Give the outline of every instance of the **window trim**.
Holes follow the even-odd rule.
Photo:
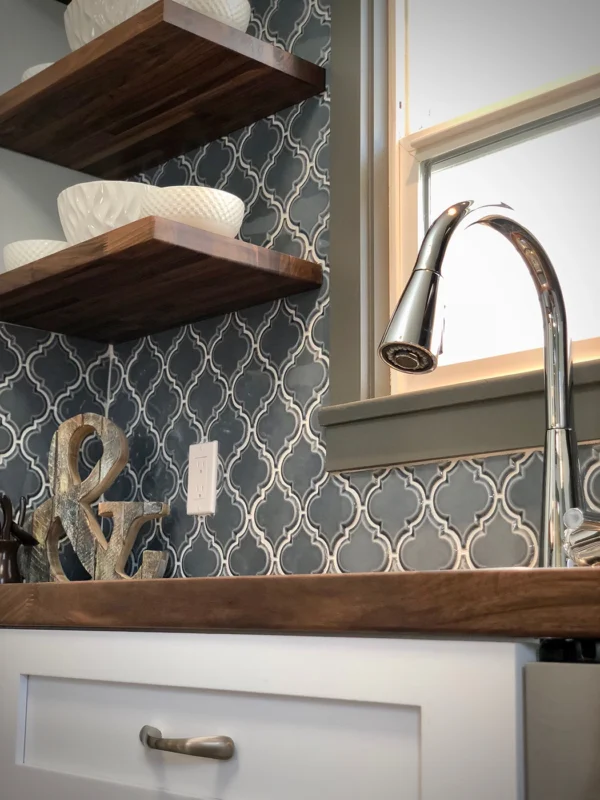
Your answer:
[[[553,84],[457,119],[404,137],[397,145],[399,104],[407,99],[406,68],[398,70],[397,48],[405,48],[406,19],[403,0],[332,0],[331,120],[330,387],[329,405],[321,410],[318,418],[325,431],[328,469],[334,471],[538,447],[544,443],[543,374],[540,370],[405,394],[391,394],[390,374],[377,358],[377,346],[400,292],[400,270],[389,270],[389,263],[414,264],[419,245],[419,171],[429,161],[590,104],[600,101],[600,71]],[[600,361],[588,361],[575,367],[577,428],[581,440],[600,440]]]
[[[336,98],[331,107],[331,154],[330,343],[330,403],[334,404],[363,400],[391,393],[389,371],[376,356],[377,346],[388,323],[390,259],[389,195],[392,142],[396,134],[396,119],[390,119],[390,93],[397,90],[390,69],[391,31],[398,31],[395,18],[396,0],[332,0],[332,27],[331,90]]]

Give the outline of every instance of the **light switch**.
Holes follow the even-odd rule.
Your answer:
[[[209,442],[191,446],[189,453],[188,488],[187,509],[188,515],[215,515],[216,509],[218,462],[218,442]]]

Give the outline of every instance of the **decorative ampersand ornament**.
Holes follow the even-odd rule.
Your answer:
[[[113,520],[113,532],[108,542],[91,505],[110,487],[127,463],[129,454],[128,443],[122,430],[107,418],[94,414],[82,414],[62,424],[53,437],[49,457],[49,474],[52,497],[36,510],[33,517],[33,535],[41,546],[31,553],[29,568],[29,580],[53,580],[59,582],[68,581],[59,557],[59,542],[63,534],[67,536],[77,557],[88,574],[95,580],[131,579],[125,572],[125,567],[138,533],[144,522],[169,515],[169,506],[163,503],[151,502],[125,503],[106,502],[99,505],[98,514]],[[103,445],[103,454],[88,476],[82,480],[79,471],[78,461],[80,449],[85,439],[95,433]],[[147,551],[143,553],[142,566],[132,579],[164,577],[168,553]]]

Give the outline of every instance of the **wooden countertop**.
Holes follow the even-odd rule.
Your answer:
[[[507,570],[348,575],[193,579],[0,586],[0,627],[199,632],[203,631],[338,634],[422,634],[503,638],[556,637],[600,637],[600,569],[574,569],[570,570]]]

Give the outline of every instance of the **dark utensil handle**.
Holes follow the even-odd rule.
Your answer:
[[[18,513],[15,520],[18,527],[22,528],[25,522],[26,514],[27,501],[25,497],[21,497],[19,501]]]
[[[0,509],[3,515],[3,521],[2,526],[0,529],[0,540],[9,541],[12,533],[13,515],[12,503],[8,497],[4,494],[0,492]]]
[[[10,541],[0,540],[0,584],[11,584],[22,583],[22,578],[19,571],[17,555],[20,543],[16,541]]]
[[[33,547],[38,545],[37,540],[30,534],[24,530],[15,523],[13,523],[12,528],[12,534],[23,546]]]

